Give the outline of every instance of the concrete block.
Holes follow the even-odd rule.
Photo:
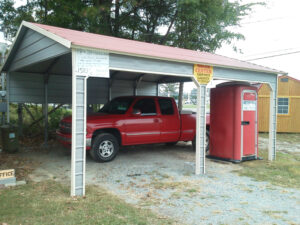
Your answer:
[[[24,180],[20,180],[22,181],[18,181],[17,180],[16,185],[25,185],[26,183],[26,181]]]
[[[9,183],[5,184],[5,187],[9,187],[16,186],[16,183]]]
[[[0,179],[0,184],[4,184],[5,185],[9,183],[16,183],[16,178],[15,177],[11,177],[11,178]]]
[[[193,162],[184,162],[184,170],[183,168],[184,172],[185,173],[190,174],[194,174],[195,172],[195,163]]]

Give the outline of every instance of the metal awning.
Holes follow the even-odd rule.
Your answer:
[[[196,174],[205,173],[205,101],[206,85],[200,85],[195,78],[193,72],[194,64],[208,65],[213,66],[213,73],[214,79],[220,79],[236,81],[243,81],[269,84],[272,90],[270,101],[270,122],[269,159],[274,161],[276,151],[275,147],[276,139],[276,119],[277,75],[284,72],[214,54],[183,49],[106,36],[45,25],[26,22],[22,23],[1,72],[7,72],[7,80],[8,102],[65,103],[72,103],[72,154],[71,195],[85,195],[85,174],[86,108],[87,103],[106,101],[115,95],[141,94],[146,91],[146,95],[154,95],[158,93],[156,86],[160,83],[193,81],[198,86],[196,161]],[[97,56],[100,64],[104,62],[105,76],[95,77],[91,74],[78,71],[79,62],[77,57],[81,57],[83,53]]]

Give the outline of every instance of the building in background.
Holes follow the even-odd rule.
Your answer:
[[[287,76],[280,76],[278,82],[278,98],[277,121],[277,132],[300,133],[300,80]],[[269,100],[270,90],[267,84],[263,84],[260,88],[258,94],[258,108],[259,112],[258,114],[259,132],[268,132],[269,126]]]

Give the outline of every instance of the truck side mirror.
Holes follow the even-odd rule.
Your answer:
[[[139,109],[133,109],[132,114],[136,116],[141,116],[141,110]]]

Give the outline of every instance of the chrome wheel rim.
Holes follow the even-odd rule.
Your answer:
[[[105,158],[109,157],[113,154],[114,148],[114,146],[112,142],[108,140],[104,140],[106,141],[102,141],[99,146],[99,152],[101,156]]]

